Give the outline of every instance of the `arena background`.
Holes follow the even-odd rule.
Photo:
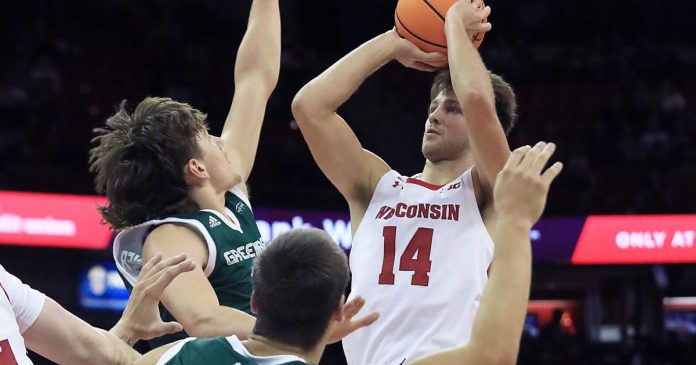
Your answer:
[[[696,116],[694,108],[696,61],[696,2],[685,0],[622,0],[611,1],[491,0],[493,31],[487,35],[481,50],[486,65],[509,80],[518,93],[520,122],[509,138],[512,147],[544,140],[558,143],[557,158],[566,163],[565,170],[551,190],[546,217],[584,217],[591,215],[696,214]],[[233,93],[234,56],[245,28],[250,1],[56,1],[0,1],[0,97],[0,190],[95,195],[86,159],[93,128],[100,126],[121,100],[128,99],[132,107],[146,95],[167,96],[190,103],[208,114],[212,132],[219,133]],[[535,261],[531,306],[518,364],[696,364],[696,260],[677,264],[657,261],[649,263],[575,265],[568,261]],[[259,208],[345,213],[346,204],[315,165],[291,116],[290,101],[299,88],[352,48],[392,26],[395,0],[305,1],[281,0],[283,27],[283,52],[280,82],[271,99],[250,184],[253,203]],[[367,148],[381,156],[394,168],[406,174],[419,172],[424,162],[419,149],[432,74],[406,69],[393,62],[369,79],[341,111]],[[89,266],[110,259],[110,250],[29,247],[20,242],[0,242],[0,262],[8,270],[95,325],[108,328],[118,317],[114,312],[85,309],[79,300],[79,284]],[[341,364],[340,346],[328,349],[324,364]],[[693,217],[682,215],[667,218],[684,219],[683,231],[696,230]],[[35,209],[52,205],[52,199],[44,199]],[[50,364],[34,355],[37,364]]]

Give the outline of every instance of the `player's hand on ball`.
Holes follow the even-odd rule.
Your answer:
[[[481,0],[460,0],[451,6],[446,15],[446,21],[460,21],[464,26],[469,37],[473,40],[474,37],[481,37],[481,33],[486,33],[492,29],[492,24],[487,19],[491,12],[490,6],[486,6],[481,9],[482,4]]]
[[[423,71],[434,71],[438,69],[435,65],[441,64],[447,60],[447,56],[445,54],[434,52],[429,53],[423,51],[406,39],[400,38],[396,32],[393,30],[390,31],[395,38],[394,59],[406,67],[412,68]]]
[[[373,312],[353,320],[353,318],[365,304],[365,298],[358,296],[345,304],[344,309],[344,316],[343,320],[336,323],[329,337],[328,342],[331,343],[337,342],[358,329],[368,326],[375,322],[379,317],[379,313]]]
[[[122,339],[127,338],[130,345],[141,339],[147,340],[167,334],[182,331],[183,327],[177,322],[163,322],[160,317],[158,305],[160,297],[163,291],[172,281],[175,277],[184,272],[190,271],[195,268],[195,263],[190,260],[183,254],[163,260],[161,254],[157,254],[142,267],[137,283],[134,287],[127,305],[121,318],[115,328],[119,327],[124,335],[119,335]]]
[[[512,219],[516,222],[524,224],[531,228],[540,217],[544,209],[550,185],[562,170],[562,164],[557,162],[542,172],[556,148],[555,144],[551,143],[539,142],[533,147],[526,146],[518,148],[511,154],[503,169],[498,174],[494,188],[494,203],[495,211],[501,219]]]

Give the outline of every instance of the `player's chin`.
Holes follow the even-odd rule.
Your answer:
[[[433,162],[437,162],[443,159],[441,156],[442,155],[441,150],[436,144],[428,142],[424,140],[422,147],[422,154],[428,161]]]
[[[242,183],[243,183],[241,176],[239,174],[235,173],[234,175],[232,187],[239,185]]]
[[[242,183],[242,179],[240,175],[236,172],[230,171],[228,175],[225,180],[225,190],[228,190]]]
[[[449,161],[461,157],[466,148],[457,146],[456,148],[450,144],[445,143],[441,140],[440,143],[436,143],[433,141],[423,144],[422,153],[425,158],[432,163],[435,163],[445,161]]]

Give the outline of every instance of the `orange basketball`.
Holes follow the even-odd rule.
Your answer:
[[[400,36],[410,41],[424,51],[429,52],[434,52],[447,53],[447,49],[446,38],[444,28],[445,16],[448,10],[457,0],[399,0],[395,12],[395,20],[396,30]],[[479,47],[483,40],[485,33],[478,33],[474,39],[473,43],[475,47]],[[485,7],[482,1],[481,8]]]

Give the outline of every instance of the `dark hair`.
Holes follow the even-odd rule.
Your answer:
[[[254,295],[258,313],[254,333],[285,344],[299,347],[304,350],[309,350],[315,347],[324,335],[330,323],[332,314],[338,307],[339,301],[347,285],[349,274],[346,256],[326,232],[316,229],[296,229],[276,237],[254,262],[253,275]]]
[[[495,97],[495,109],[504,131],[506,135],[510,132],[516,123],[517,119],[517,105],[516,96],[511,86],[500,76],[491,72],[490,75]],[[444,69],[436,75],[431,87],[430,96],[431,100],[435,99],[439,93],[445,90],[452,90],[451,74],[449,69]]]
[[[127,113],[125,99],[120,105],[118,112],[106,120],[106,127],[94,129],[96,136],[92,141],[98,145],[90,150],[90,170],[96,174],[95,181],[97,192],[106,194],[108,206],[99,207],[102,217],[116,229],[141,223],[149,219],[178,212],[197,209],[197,205],[188,196],[188,185],[185,180],[184,169],[190,159],[198,156],[197,135],[208,128],[205,123],[206,115],[186,104],[174,101],[168,98],[148,97],[138,104],[132,114]]]

